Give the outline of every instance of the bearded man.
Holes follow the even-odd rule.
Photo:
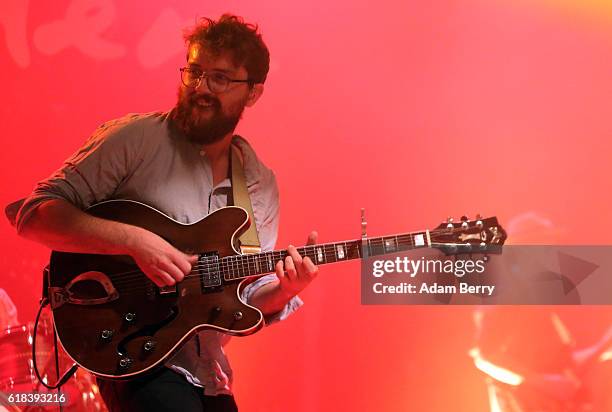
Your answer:
[[[254,105],[262,95],[269,66],[269,53],[256,27],[235,16],[223,15],[218,21],[203,19],[186,35],[187,65],[179,70],[181,82],[176,106],[168,112],[129,115],[103,124],[72,157],[50,177],[40,182],[24,203],[17,216],[17,229],[20,234],[58,251],[131,256],[140,269],[159,287],[170,286],[182,281],[196,262],[197,256],[179,250],[159,236],[140,227],[95,217],[83,211],[90,206],[109,199],[128,199],[146,203],[180,223],[192,223],[233,201],[230,174],[230,152],[235,145],[241,158],[249,197],[253,206],[254,220],[263,251],[273,250],[277,237],[279,210],[277,184],[273,172],[260,161],[247,141],[233,133],[245,108]],[[125,381],[98,380],[101,393],[111,411],[202,411],[237,411],[232,392],[232,372],[222,347],[229,337],[214,331],[205,331],[197,334],[162,368],[150,374]],[[297,294],[311,282],[319,270],[309,258],[300,256],[295,247],[289,246],[287,259],[276,262],[275,273],[261,277],[241,290],[241,299],[260,310],[268,324],[285,318],[303,304]],[[309,243],[316,243],[316,231],[309,235]]]

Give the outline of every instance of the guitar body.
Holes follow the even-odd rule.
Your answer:
[[[174,287],[160,289],[141,272],[130,257],[124,256],[67,253],[54,251],[51,256],[49,280],[49,292],[54,320],[60,342],[66,351],[81,367],[102,378],[118,379],[134,377],[162,365],[198,330],[213,329],[233,335],[247,335],[255,332],[263,326],[263,315],[259,310],[239,300],[240,280],[226,281],[221,274],[219,285],[211,285],[210,272],[196,270],[200,268],[215,267],[217,259],[238,254],[233,245],[235,240],[249,225],[248,215],[244,209],[237,207],[219,209],[198,222],[188,225],[179,223],[149,206],[134,201],[114,200],[101,203],[87,210],[91,215],[141,227],[157,234],[182,251],[202,254],[192,273]]]

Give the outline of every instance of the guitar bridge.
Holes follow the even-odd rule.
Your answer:
[[[119,298],[119,294],[108,277],[103,272],[91,271],[80,274],[73,279],[64,287],[49,287],[48,291],[51,308],[55,309],[65,304],[88,305],[98,305],[110,302]],[[75,286],[81,282],[93,282],[101,287],[105,296],[93,297],[88,293],[84,295],[84,292],[92,292],[91,287],[84,291],[74,291],[71,289]]]

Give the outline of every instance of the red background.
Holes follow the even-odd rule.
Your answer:
[[[50,174],[101,122],[132,112],[166,110],[174,104],[185,52],[180,31],[198,16],[217,17],[228,10],[259,24],[272,55],[271,68],[263,98],[247,112],[237,131],[248,138],[262,158],[276,173],[281,191],[281,225],[278,247],[302,243],[311,229],[318,229],[322,242],[359,237],[359,208],[367,208],[370,236],[431,228],[450,215],[498,215],[513,243],[610,244],[610,157],[612,125],[612,7],[605,0],[497,0],[365,1],[253,2],[243,1],[123,2],[106,0],[45,2],[11,0],[0,3],[1,136],[0,165],[2,206],[29,193],[36,181]],[[486,408],[485,388],[467,356],[473,334],[470,307],[368,307],[360,305],[359,262],[323,267],[319,279],[302,295],[306,305],[288,320],[251,337],[233,340],[228,348],[236,374],[235,393],[243,411],[379,410],[384,411],[480,411]],[[18,237],[4,219],[0,223],[0,284],[14,299],[23,322],[33,319],[39,294],[40,269],[46,264],[48,250]],[[579,320],[587,309],[576,308],[572,314]],[[590,310],[591,317],[604,312],[603,308]]]

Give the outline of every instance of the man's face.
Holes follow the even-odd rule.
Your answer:
[[[253,89],[246,83],[230,83],[228,87],[224,92],[214,93],[208,88],[206,78],[203,78],[197,88],[187,87],[181,83],[179,90],[177,104],[173,119],[178,127],[191,141],[201,144],[210,144],[218,141],[228,134],[233,132],[241,116],[245,106],[253,104],[261,92],[254,94],[254,89],[262,85],[255,85]],[[192,69],[207,73],[219,72],[232,79],[241,80],[247,80],[248,74],[244,67],[235,67],[227,53],[217,56],[213,56],[202,46],[198,44],[193,44],[189,46],[187,66]]]

